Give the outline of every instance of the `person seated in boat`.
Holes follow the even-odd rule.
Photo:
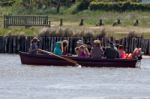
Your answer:
[[[126,58],[127,59],[136,59],[141,60],[142,58],[142,49],[140,48],[135,48],[133,52],[128,54]]]
[[[86,42],[85,45],[86,45],[89,52],[91,52],[92,46],[91,42]]]
[[[58,41],[57,41],[55,45],[54,52],[54,54],[58,55],[62,55],[62,42]]]
[[[67,55],[68,53],[67,54],[68,46],[68,42],[69,44],[68,40],[63,40],[62,43],[62,55]]]
[[[101,46],[100,40],[94,40],[92,49],[91,50],[91,58],[102,58],[104,54],[103,48]]]
[[[83,42],[83,40],[78,40],[77,43],[77,45],[75,49],[75,52],[78,57],[83,57],[81,58],[87,57],[91,56],[90,55],[89,51],[87,47]]]
[[[104,54],[104,56],[108,59],[112,59],[119,58],[119,53],[116,48],[114,44],[111,42],[109,47],[106,48]]]
[[[80,48],[79,47],[84,44],[83,41],[84,40],[78,40],[76,44],[75,51],[76,55],[80,56],[79,55],[79,50]]]
[[[142,58],[142,49],[140,48],[135,48],[132,54],[133,58],[136,59]]]
[[[90,56],[90,54],[86,46],[87,45],[81,45],[78,50],[78,57],[85,58]]]
[[[125,53],[123,45],[119,45],[118,49],[119,55],[119,56],[121,59],[125,59],[126,57],[126,51]]]
[[[39,39],[36,37],[34,37],[31,41],[29,51],[30,54],[37,54],[38,52],[39,47],[38,46]]]

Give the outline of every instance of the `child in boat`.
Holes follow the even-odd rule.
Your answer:
[[[67,54],[68,44],[68,40],[63,40],[62,43],[62,55],[67,55],[68,53]]]
[[[29,53],[33,54],[37,54],[38,52],[39,47],[38,46],[39,39],[36,37],[34,37],[31,41],[29,51]]]
[[[119,55],[119,56],[121,59],[125,59],[126,57],[126,51],[125,53],[123,45],[119,45],[118,49]]]
[[[62,44],[59,40],[58,43],[57,41],[54,49],[54,54],[58,55],[62,55]]]
[[[100,40],[94,40],[93,48],[91,50],[91,57],[94,58],[102,58],[104,54],[103,48],[101,46]]]

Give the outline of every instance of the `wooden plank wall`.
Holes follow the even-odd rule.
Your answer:
[[[20,51],[27,52],[30,46],[30,42],[33,37],[31,36],[0,36],[0,53],[18,53]],[[127,53],[128,52],[132,52],[136,47],[141,48],[142,48],[142,50],[146,55],[150,55],[150,39],[136,38],[124,38],[117,41],[112,39],[104,38],[102,40],[101,38],[102,44],[102,46],[109,46],[108,41],[110,41],[110,40],[116,43],[121,44],[123,45]],[[69,51],[70,53],[74,53],[74,49],[76,45],[76,41],[80,39],[82,39],[86,42],[91,42],[92,44],[93,39],[91,38],[74,37],[50,37],[44,36],[46,37],[39,37],[40,40],[39,47],[45,50],[52,51],[53,51],[56,41],[61,41],[65,39],[69,41]]]

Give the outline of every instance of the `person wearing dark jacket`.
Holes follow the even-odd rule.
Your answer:
[[[112,59],[119,58],[119,51],[118,53],[117,49],[113,43],[110,43],[110,46],[105,49],[104,56],[108,59]]]

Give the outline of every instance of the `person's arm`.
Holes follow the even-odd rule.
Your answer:
[[[90,57],[94,56],[93,55],[93,47],[91,48]]]
[[[79,57],[79,47],[77,47],[75,48],[75,52]]]
[[[102,47],[100,47],[101,53],[103,57],[104,55],[104,51]]]
[[[117,58],[120,58],[119,52],[117,50]]]
[[[105,49],[104,53],[104,57],[106,57],[107,49]]]
[[[89,57],[90,55],[90,53],[88,49],[86,47],[85,49],[86,53]]]

